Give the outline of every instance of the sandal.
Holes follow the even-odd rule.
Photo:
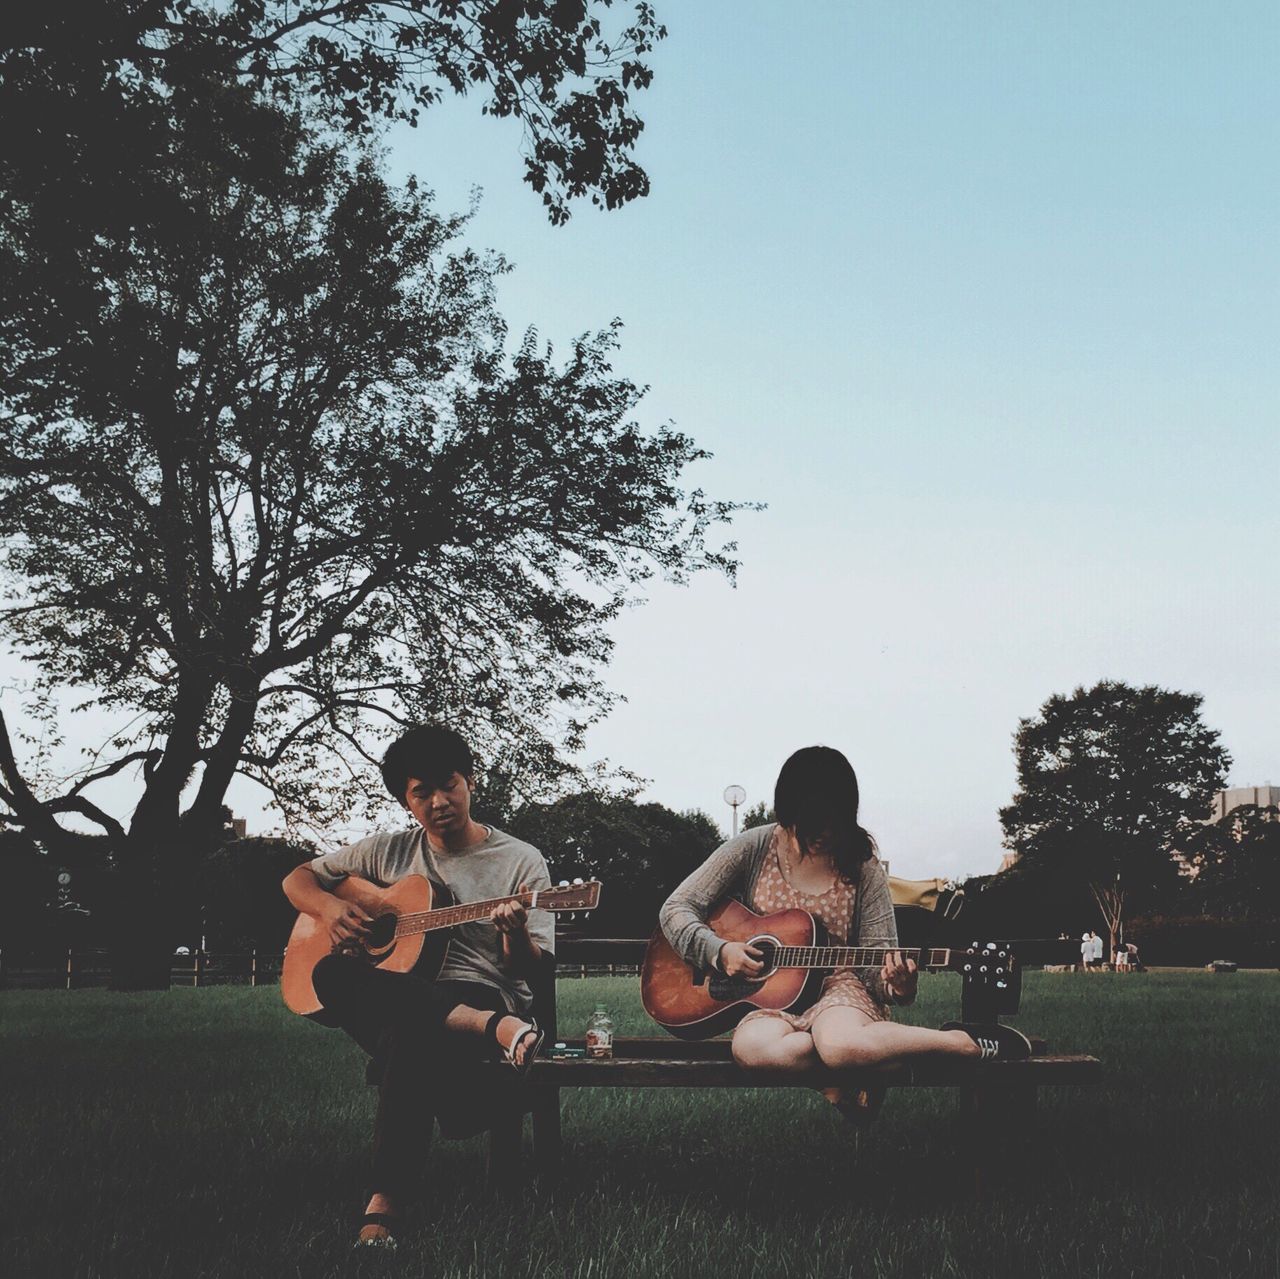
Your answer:
[[[360,1223],[360,1230],[354,1246],[358,1248],[367,1247],[394,1249],[397,1245],[395,1233],[400,1223],[399,1217],[391,1214],[373,1212],[364,1214]]]
[[[508,1045],[502,1045],[497,1037],[497,1027],[503,1019],[514,1014],[503,1012],[496,1012],[485,1026],[485,1034],[497,1047],[504,1061],[522,1076],[527,1073],[540,1051],[545,1040],[545,1033],[533,1019],[523,1022]],[[532,1034],[533,1040],[527,1047],[522,1061],[517,1060],[516,1053],[521,1043],[528,1039]]]
[[[860,1129],[868,1127],[877,1115],[887,1093],[883,1087],[863,1085],[849,1088],[831,1087],[822,1089],[821,1094],[841,1115],[847,1122]]]

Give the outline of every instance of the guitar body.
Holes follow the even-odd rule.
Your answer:
[[[338,884],[333,894],[362,908],[374,921],[367,939],[344,950],[387,972],[413,972],[430,980],[440,973],[448,943],[448,930],[394,937],[396,922],[403,915],[420,913],[453,904],[446,889],[434,886],[423,876],[408,875],[386,888],[356,876],[349,876]],[[281,973],[281,989],[285,1004],[296,1013],[313,1016],[323,1010],[314,988],[311,975],[317,963],[336,949],[318,916],[300,912],[289,939]]]
[[[762,917],[731,899],[715,907],[707,923],[722,940],[758,944],[766,955],[766,971],[761,979],[730,978],[718,973],[702,973],[690,966],[675,952],[661,930],[656,931],[648,944],[641,976],[642,1004],[651,1018],[672,1034],[683,1039],[705,1039],[729,1030],[753,1009],[801,1010],[815,1000],[827,973],[817,969],[779,968],[769,972],[768,955],[779,946],[812,946],[824,943],[821,927],[810,913],[795,908]]]

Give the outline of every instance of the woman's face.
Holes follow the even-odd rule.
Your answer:
[[[825,828],[809,841],[808,855],[834,860],[841,851],[848,851],[842,848],[842,839],[830,828]]]

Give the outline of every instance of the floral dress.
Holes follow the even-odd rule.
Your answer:
[[[813,895],[801,892],[786,881],[781,864],[779,835],[775,832],[754,888],[751,906],[758,914],[769,914],[793,908],[806,910],[820,921],[836,943],[849,946],[856,894],[856,888],[841,876],[824,893]],[[889,1010],[868,988],[852,969],[838,969],[824,979],[819,999],[806,1010],[798,1014],[777,1010],[758,1009],[747,1015],[741,1024],[763,1017],[783,1018],[796,1031],[809,1031],[820,1013],[831,1007],[849,1007],[857,1009],[876,1021],[889,1020]]]

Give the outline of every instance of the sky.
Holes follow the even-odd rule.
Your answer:
[[[655,83],[638,101],[646,126],[638,153],[653,182],[650,197],[613,214],[581,208],[566,228],[550,228],[519,178],[519,131],[456,102],[393,137],[393,162],[433,186],[443,207],[463,208],[473,183],[484,190],[468,239],[504,251],[516,265],[500,296],[514,333],[531,324],[559,346],[619,315],[626,323],[617,368],[649,386],[641,420],[674,423],[715,454],[689,478],[715,496],[769,504],[735,521],[741,566],[736,590],[720,579],[657,589],[618,622],[608,683],[629,700],[591,734],[590,750],[651,778],[645,797],[731,819],[721,795],[731,782],[767,801],[780,763],[797,747],[820,741],[846,751],[860,776],[864,816],[895,873],[918,878],[991,872],[1001,857],[998,811],[1014,791],[1013,732],[1048,696],[1108,677],[1199,692],[1233,759],[1232,782],[1280,781],[1276,483],[1280,254],[1277,250],[1280,14],[1274,5],[768,4],[661,4],[670,35],[654,57]]]
[[[708,575],[681,589],[659,583],[617,622],[607,684],[628,700],[591,733],[586,759],[606,758],[649,779],[643,797],[731,821],[721,792],[740,783],[750,803],[769,799],[779,765],[792,750],[818,741],[843,749],[859,772],[864,819],[895,874],[918,878],[992,872],[1000,862],[999,809],[1014,791],[1013,732],[1049,696],[1108,677],[1198,692],[1232,756],[1231,783],[1280,782],[1280,596],[1275,587],[1280,252],[1277,248],[1280,10],[1273,4],[772,3],[657,0],[670,34],[654,55],[655,83],[635,100],[646,125],[637,155],[653,181],[650,197],[609,214],[579,204],[568,227],[552,228],[521,175],[519,126],[482,117],[477,100],[448,102],[388,139],[393,170],[423,178],[445,209],[465,209],[475,186],[483,193],[466,239],[515,263],[499,294],[515,342],[528,324],[563,351],[577,334],[624,320],[617,371],[650,387],[638,417],[649,428],[670,421],[715,455],[686,477],[714,497],[768,504],[737,517],[738,585]],[[248,785],[231,796],[257,829],[274,824]]]

